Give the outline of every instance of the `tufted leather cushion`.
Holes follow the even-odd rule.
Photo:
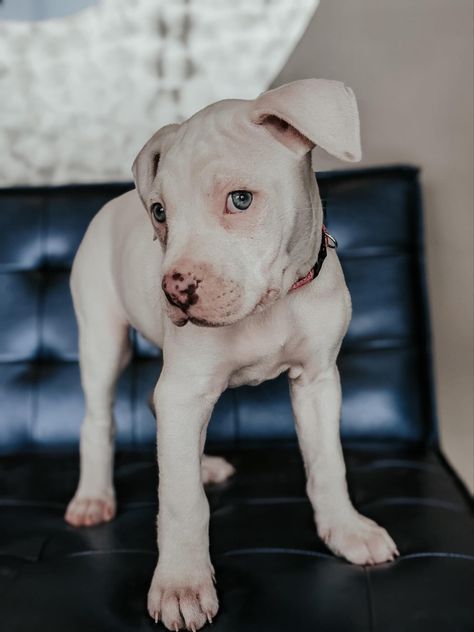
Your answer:
[[[352,297],[354,313],[339,361],[343,388],[342,434],[345,440],[358,441],[395,439],[415,443],[425,442],[434,431],[429,380],[429,349],[422,267],[422,233],[417,172],[415,168],[401,167],[321,174],[318,179],[328,210],[327,226],[340,242],[338,250]],[[0,193],[0,295],[5,298],[0,305],[0,450],[13,451],[22,448],[76,445],[83,411],[77,356],[77,332],[68,284],[69,270],[76,250],[91,218],[106,201],[128,189],[129,185],[98,185],[51,188],[10,189]],[[294,434],[286,375],[274,381],[226,392],[219,401],[209,428],[209,440],[232,443],[265,438],[292,439]],[[135,359],[119,381],[117,410],[118,444],[124,446],[151,444],[155,438],[155,425],[146,402],[160,372],[160,353],[134,332]]]
[[[316,536],[310,506],[304,492],[304,472],[297,449],[267,445],[221,450],[237,468],[237,474],[226,484],[209,487],[211,555],[216,571],[218,595],[222,606],[209,632],[442,632],[472,632],[474,621],[472,590],[474,583],[474,520],[464,495],[436,452],[393,445],[353,450],[346,454],[352,498],[363,513],[385,525],[396,541],[402,556],[393,563],[361,569],[333,556]],[[63,454],[13,455],[3,458],[0,467],[1,524],[0,551],[0,611],[3,631],[16,632],[43,630],[50,632],[103,632],[165,631],[161,625],[156,627],[146,612],[146,595],[157,557],[155,539],[156,491],[156,466],[153,451],[119,454],[115,467],[119,514],[111,523],[91,528],[72,529],[63,522],[63,511],[77,481],[78,458]]]
[[[207,489],[211,510],[211,556],[216,569],[221,608],[212,628],[215,632],[447,632],[473,632],[474,522],[471,501],[438,450],[430,381],[430,353],[424,284],[421,212],[416,169],[401,167],[323,174],[318,179],[328,206],[328,227],[340,243],[339,253],[353,298],[354,316],[340,359],[344,399],[342,424],[351,494],[358,509],[387,528],[396,540],[402,556],[392,563],[372,568],[359,568],[332,556],[315,534],[300,456],[296,446],[285,377],[256,387],[227,391],[218,403],[209,431],[215,451],[228,457],[238,470],[229,482]],[[63,522],[64,509],[78,482],[77,438],[83,406],[78,377],[76,331],[67,284],[70,262],[89,220],[105,201],[129,188],[125,185],[6,190],[0,194],[0,447],[5,454],[0,458],[0,622],[6,632],[45,630],[49,632],[123,632],[159,630],[146,614],[146,594],[156,560],[155,528],[157,470],[152,446],[156,430],[145,401],[160,370],[160,353],[133,332],[135,359],[120,381],[117,408],[119,450],[115,471],[119,514],[110,524],[76,530]]]

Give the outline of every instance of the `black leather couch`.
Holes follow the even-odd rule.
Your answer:
[[[328,210],[328,228],[339,240],[339,253],[353,298],[354,316],[340,359],[344,399],[342,429],[352,498],[360,511],[383,524],[393,536],[402,554],[395,562],[366,569],[333,557],[316,535],[304,489],[303,469],[296,444],[285,376],[256,388],[242,388],[226,392],[219,402],[209,429],[209,451],[226,455],[238,469],[230,483],[208,488],[211,511],[211,554],[216,570],[221,608],[212,628],[216,632],[316,631],[321,632],[467,632],[474,629],[474,521],[469,496],[439,451],[432,391],[430,349],[424,269],[420,195],[416,168],[396,167],[321,174],[318,179]],[[71,528],[62,517],[78,479],[77,442],[83,407],[78,371],[76,329],[68,287],[68,273],[74,253],[90,219],[104,202],[129,188],[126,184],[48,188],[18,188],[0,192],[0,461],[0,629],[5,632],[119,632],[157,629],[146,613],[146,594],[156,560],[155,527],[157,473],[154,452],[155,425],[146,401],[160,370],[160,354],[133,331],[135,359],[120,381],[117,405],[116,483],[118,494],[118,515],[112,523],[92,528]]]

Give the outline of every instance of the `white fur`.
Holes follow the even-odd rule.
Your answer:
[[[162,128],[141,151],[133,167],[137,188],[108,203],[92,221],[74,261],[71,284],[80,333],[81,376],[86,400],[86,414],[81,433],[81,479],[65,518],[73,524],[93,524],[112,517],[115,510],[113,486],[112,407],[115,381],[129,357],[127,330],[130,324],[164,351],[164,367],[153,396],[158,423],[159,500],[158,531],[159,559],[147,600],[151,617],[160,618],[169,629],[199,629],[216,614],[218,606],[208,548],[209,507],[202,486],[212,464],[220,481],[234,471],[225,462],[201,464],[207,426],[214,404],[225,388],[268,380],[287,370],[297,431],[307,473],[307,487],[319,534],[333,551],[354,563],[367,564],[389,561],[398,551],[386,531],[355,511],[348,496],[339,432],[341,394],[336,359],[351,316],[350,298],[336,252],[330,249],[320,275],[311,283],[289,293],[292,283],[305,275],[315,262],[321,239],[322,209],[308,153],[316,142],[332,153],[353,161],[360,154],[357,109],[353,93],[336,82],[309,80],[283,86],[252,101],[223,101],[206,108],[181,125]],[[170,279],[176,270],[199,276],[198,302],[186,308],[169,305],[161,288],[162,278]],[[232,216],[224,212],[228,192],[245,188],[255,193],[249,210]],[[146,213],[157,200],[166,205],[168,234]],[[192,323],[203,321],[221,326],[203,327]]]

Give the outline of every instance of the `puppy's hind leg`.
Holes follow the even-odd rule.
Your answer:
[[[201,473],[203,484],[217,484],[225,481],[235,473],[235,467],[222,457],[203,454],[201,461]]]
[[[77,490],[66,510],[65,521],[74,526],[92,526],[112,519],[117,511],[113,483],[113,444],[114,426],[112,409],[113,405],[115,385],[118,375],[128,362],[131,354],[128,332],[128,325],[108,303],[106,308],[102,303],[99,314],[97,303],[91,305],[86,301],[80,306],[75,302],[79,331],[79,343],[81,378],[85,401],[85,415],[81,429],[80,446],[80,478]]]

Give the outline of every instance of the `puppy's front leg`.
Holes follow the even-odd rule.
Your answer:
[[[341,403],[341,393],[338,369],[334,366],[313,378],[304,373],[296,379],[290,379],[290,389],[298,436],[307,474],[307,490],[314,512],[318,533],[332,551],[353,563],[365,565],[384,562],[398,555],[397,548],[386,530],[357,512],[350,501],[346,481],[346,474],[339,434],[339,423]]]
[[[209,509],[201,478],[201,459],[207,425],[213,406],[220,392],[213,392],[207,382],[198,380],[183,380],[176,376],[162,375],[154,392],[154,404],[157,413],[159,484],[158,543],[159,557],[148,596],[148,609],[151,617],[156,621],[160,619],[169,630],[197,630],[214,617],[218,609],[218,602],[213,581],[213,569],[209,555],[209,540],[208,535]]]

